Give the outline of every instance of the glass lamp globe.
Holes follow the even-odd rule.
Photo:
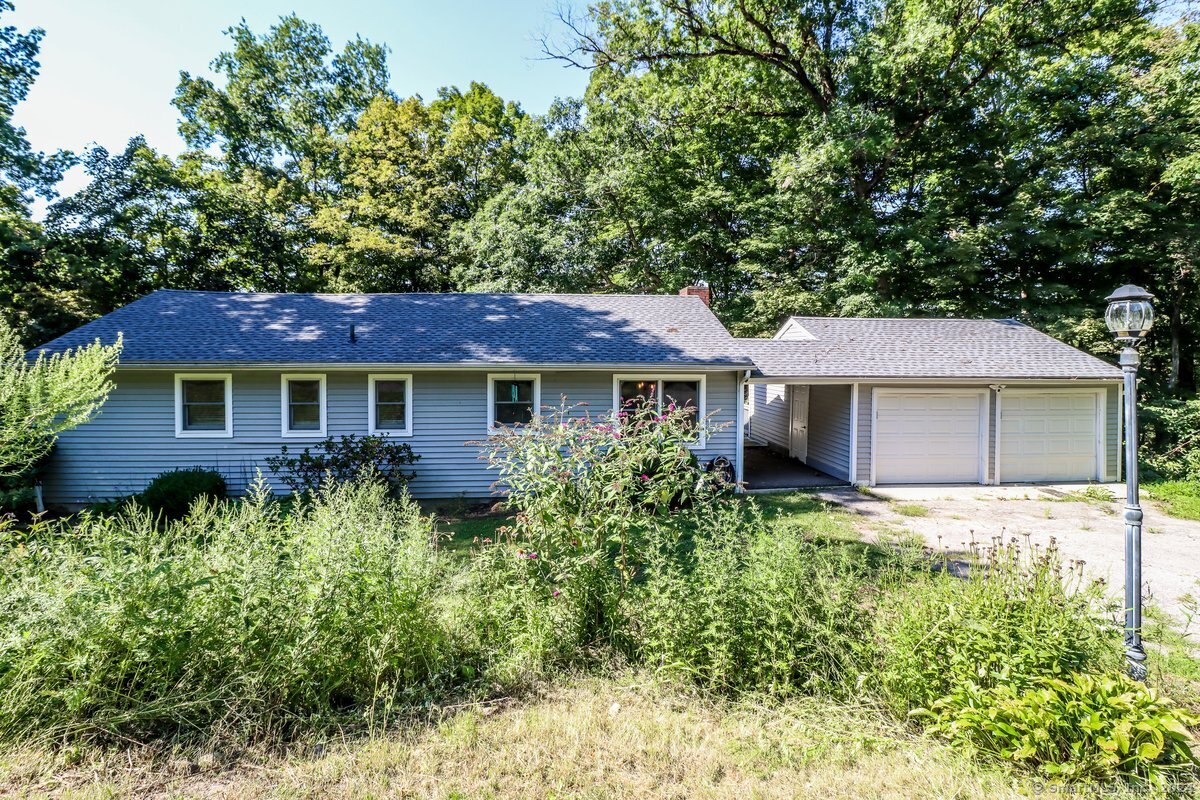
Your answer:
[[[1126,285],[1117,290],[1107,298],[1108,304],[1105,316],[1107,326],[1117,339],[1135,342],[1142,340],[1152,327],[1154,316],[1152,304],[1153,296],[1143,289],[1133,285]]]

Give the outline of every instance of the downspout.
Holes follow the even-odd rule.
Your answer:
[[[744,491],[744,423],[745,387],[750,375],[750,370],[746,369],[737,380],[735,421],[736,427],[735,474],[736,490],[739,494]]]

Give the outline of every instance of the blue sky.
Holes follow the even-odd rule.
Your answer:
[[[45,30],[40,57],[41,73],[26,102],[18,107],[15,122],[24,127],[33,146],[41,150],[68,149],[79,152],[94,142],[116,151],[139,132],[156,148],[173,154],[183,149],[176,131],[177,116],[171,102],[180,70],[209,75],[208,63],[228,44],[223,31],[244,17],[257,33],[290,11],[321,25],[337,49],[356,33],[389,46],[392,89],[402,96],[418,93],[430,99],[438,87],[483,81],[504,98],[518,101],[528,112],[543,113],[554,98],[581,94],[588,74],[541,59],[539,38],[543,33],[562,38],[562,28],[554,22],[555,0],[506,0],[498,2],[387,0],[96,0],[15,0],[17,9],[0,20],[23,30],[38,26]],[[62,188],[68,192],[81,185],[83,178],[76,169]]]

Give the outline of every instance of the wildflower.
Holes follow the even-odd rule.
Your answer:
[[[561,592],[557,589],[552,592],[552,597],[556,597],[560,596]]]
[[[644,473],[640,475],[640,479],[644,482],[646,482],[650,480],[650,478],[648,474]]]

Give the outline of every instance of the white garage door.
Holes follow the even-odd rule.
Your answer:
[[[1080,481],[1101,479],[1097,468],[1098,418],[1099,395],[1089,392],[1057,392],[1019,393],[1010,391],[1002,393],[1000,433],[1000,481],[1005,482]]]
[[[876,483],[977,483],[983,481],[981,443],[984,396],[981,392],[921,392],[877,391],[875,398],[876,413],[874,441],[874,479]]]

